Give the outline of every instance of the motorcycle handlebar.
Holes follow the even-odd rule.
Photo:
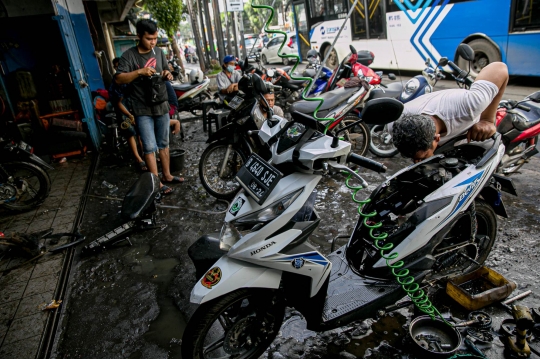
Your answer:
[[[457,72],[459,77],[465,78],[467,76],[467,72],[466,72],[460,68],[454,63],[452,61],[448,61],[448,65],[453,71]]]
[[[347,161],[358,165],[370,170],[380,173],[382,173],[386,172],[387,168],[386,166],[380,163],[362,156],[352,153],[350,153],[348,157]]]

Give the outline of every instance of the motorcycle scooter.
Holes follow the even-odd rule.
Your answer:
[[[243,189],[229,207],[221,233],[203,235],[188,251],[200,278],[191,292],[191,302],[199,305],[185,328],[182,344],[182,358],[258,358],[274,340],[283,322],[285,306],[294,307],[304,315],[309,330],[326,331],[375,315],[377,310],[399,300],[408,293],[426,313],[436,313],[424,292],[418,291],[423,281],[469,272],[486,261],[497,234],[497,214],[503,214],[504,206],[497,195],[497,177],[493,175],[505,150],[499,134],[489,141],[452,147],[456,141],[451,141],[436,155],[403,169],[379,185],[362,204],[357,225],[347,244],[326,256],[306,241],[321,221],[314,207],[316,186],[330,167],[348,172],[366,188],[366,181],[347,167],[348,162],[379,172],[385,172],[385,167],[379,163],[351,153],[351,144],[318,132],[316,120],[303,114],[294,113],[292,122],[274,117],[265,123],[259,132],[260,139],[271,146],[272,160],[267,162],[255,156],[249,157],[237,177]],[[362,116],[367,123],[391,122],[400,116],[403,106],[396,99],[375,99],[365,105]],[[264,88],[254,79],[255,88]],[[400,224],[398,216],[406,220]]]
[[[202,111],[202,104],[203,102],[212,98],[212,94],[209,92],[208,88],[210,81],[208,77],[204,77],[202,71],[194,69],[185,78],[190,82],[185,84],[175,82],[171,83],[178,99],[178,112],[187,111],[197,116],[201,115],[195,111]]]

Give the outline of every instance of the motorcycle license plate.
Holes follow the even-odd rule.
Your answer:
[[[240,169],[236,176],[236,179],[249,195],[260,205],[265,201],[268,196],[275,187],[283,175],[275,168],[259,156],[255,154],[252,154]]]

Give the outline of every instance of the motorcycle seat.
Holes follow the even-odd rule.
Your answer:
[[[296,80],[292,79],[288,81],[290,84],[301,87],[306,81],[304,80]]]
[[[153,202],[160,189],[159,187],[160,179],[150,172],[144,172],[133,185],[125,197],[122,206],[121,215],[126,220],[133,220],[138,218]]]
[[[519,108],[507,111],[509,114],[513,114],[512,122],[515,128],[520,131],[524,131],[539,124],[540,124],[540,108],[533,103],[525,103],[524,106],[526,106],[531,110],[525,111]]]
[[[174,90],[182,91],[185,92],[190,90],[196,87],[202,83],[186,84],[174,84],[173,82],[172,86]]]
[[[325,99],[319,111],[328,110],[338,105],[346,100],[359,90],[358,88],[340,88],[335,90],[327,92],[318,97]],[[313,113],[319,104],[319,101],[307,101],[303,100],[294,103],[290,106],[290,112]]]
[[[387,85],[387,88],[382,87],[376,88],[372,90],[369,96],[369,99],[384,98],[398,98],[402,92],[403,88],[402,84],[399,82],[394,82]]]

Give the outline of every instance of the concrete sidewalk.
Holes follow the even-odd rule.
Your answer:
[[[36,357],[49,315],[54,315],[55,311],[43,311],[42,307],[51,302],[54,298],[65,256],[65,251],[55,254],[46,253],[36,261],[27,262],[29,258],[18,255],[4,246],[0,246],[0,308],[0,359],[24,359]],[[28,212],[15,214],[0,209],[0,231],[8,236],[14,233],[33,233],[53,228],[53,233],[72,232],[90,167],[91,158],[85,158],[73,158],[64,163],[54,165],[55,170],[49,172],[51,178],[52,186],[49,196],[40,207]],[[70,239],[64,236],[56,246],[66,242]]]

